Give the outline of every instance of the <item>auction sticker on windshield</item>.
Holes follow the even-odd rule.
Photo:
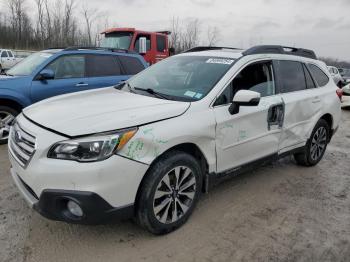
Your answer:
[[[233,63],[235,61],[231,59],[214,58],[211,58],[207,60],[206,63],[219,64],[224,64],[229,65]]]

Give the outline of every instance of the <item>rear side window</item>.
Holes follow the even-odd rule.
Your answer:
[[[308,89],[315,88],[316,88],[316,86],[309,71],[305,65],[303,65],[305,75],[306,83]]]
[[[8,55],[9,57],[13,57],[12,52],[10,51],[8,51]]]
[[[1,57],[8,57],[7,52],[5,51],[3,51],[1,55]]]
[[[88,55],[87,58],[87,74],[90,78],[91,77],[116,76],[121,75],[121,69],[118,61],[116,56],[104,55]]]
[[[281,93],[285,93],[303,90],[307,89],[306,88],[306,84],[303,66],[300,62],[290,61],[278,61],[279,75],[279,77],[282,83],[281,84],[280,88]]]
[[[328,76],[317,66],[312,64],[308,64],[308,66],[313,77],[316,81],[318,85],[318,86],[322,87],[328,84],[329,80]]]
[[[157,35],[156,39],[157,41],[157,51],[160,52],[164,52],[166,48],[166,40],[164,36]]]
[[[140,62],[140,60],[134,57],[122,56],[118,56],[119,60],[121,63],[126,75],[134,75],[145,69],[144,65]]]

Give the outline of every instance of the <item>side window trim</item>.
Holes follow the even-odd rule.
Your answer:
[[[264,59],[260,59],[252,60],[246,63],[239,68],[227,82],[224,86],[218,93],[211,103],[210,106],[210,107],[214,108],[224,106],[230,105],[232,102],[227,103],[225,104],[215,105],[216,102],[220,96],[224,93],[226,89],[232,82],[239,73],[247,67],[253,64],[258,63],[267,62],[271,62],[272,70],[272,77],[274,80],[274,95],[270,95],[273,96],[274,96],[278,94],[277,90],[278,90],[276,79],[276,70],[274,64],[274,59],[266,58],[262,58]],[[265,97],[269,97],[271,96],[267,96]]]

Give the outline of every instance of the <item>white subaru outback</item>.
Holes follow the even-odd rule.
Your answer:
[[[156,234],[163,234],[174,230],[184,224],[191,214],[202,192],[207,192],[216,181],[246,171],[262,162],[293,154],[297,163],[306,166],[314,166],[322,159],[328,143],[338,127],[341,111],[337,88],[329,73],[325,64],[317,60],[313,51],[279,46],[257,46],[245,51],[226,48],[198,47],[160,62],[118,86],[55,97],[28,107],[17,118],[11,129],[9,145],[9,154],[12,165],[11,172],[16,185],[26,200],[34,209],[47,218],[73,223],[94,224],[118,218],[134,217],[143,227]]]

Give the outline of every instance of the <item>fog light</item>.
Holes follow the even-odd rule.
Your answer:
[[[83,212],[81,208],[76,202],[69,200],[67,203],[67,208],[71,214],[75,215],[73,216],[81,217],[83,216]]]

